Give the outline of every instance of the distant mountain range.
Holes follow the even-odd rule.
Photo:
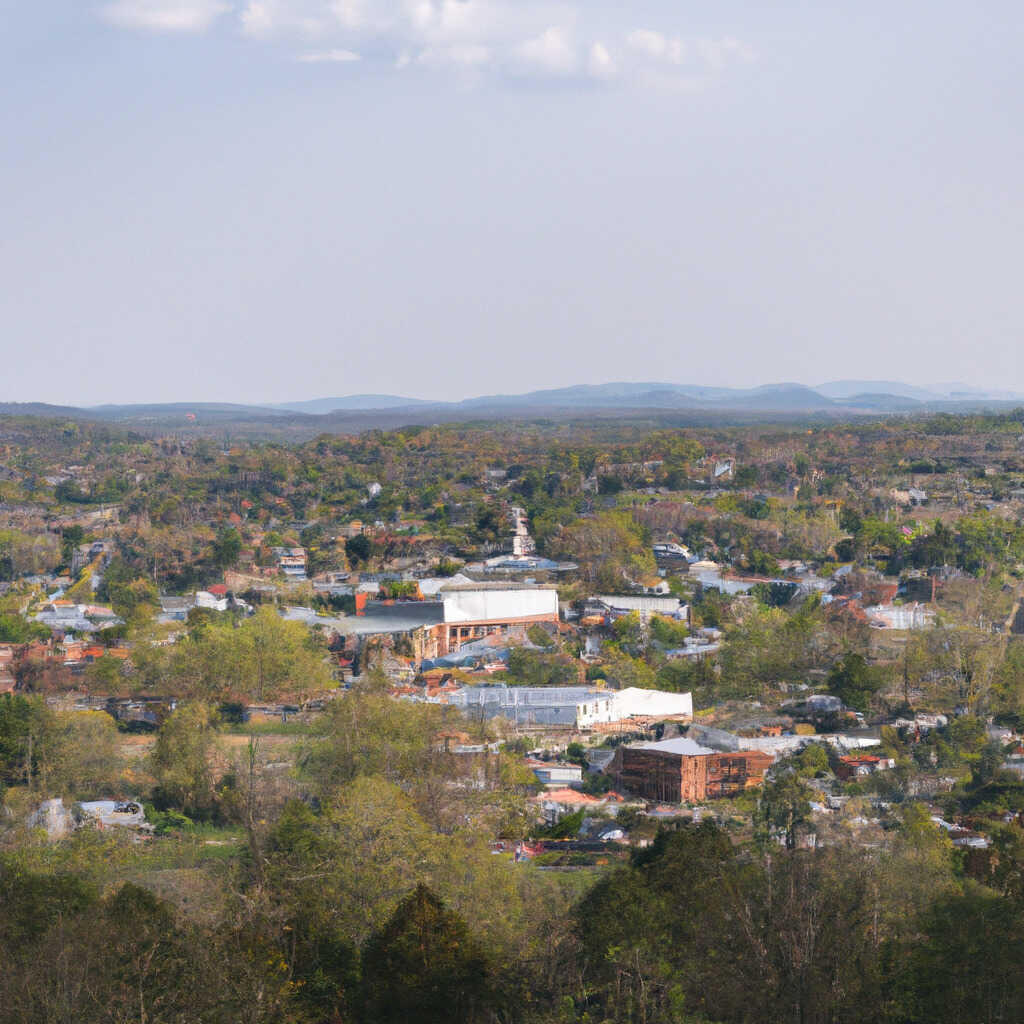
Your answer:
[[[1024,401],[1024,394],[1007,391],[987,391],[960,384],[946,385],[933,389],[891,381],[841,380],[810,387],[796,383],[780,383],[745,389],[653,382],[620,382],[539,390],[521,394],[493,394],[448,403],[388,395],[356,395],[277,404],[272,408],[310,414],[409,408],[466,409],[514,407],[695,409],[706,408],[788,412],[812,412],[842,409],[850,410],[908,412],[924,405]]]
[[[660,382],[617,382],[537,390],[521,394],[495,394],[447,402],[384,394],[363,394],[262,405],[226,403],[184,403],[106,405],[86,408],[30,403],[0,403],[0,415],[55,417],[117,423],[138,431],[183,430],[225,430],[255,436],[268,433],[313,436],[320,432],[347,432],[469,420],[551,418],[566,420],[585,416],[651,418],[682,425],[721,424],[807,417],[824,418],[1008,408],[1024,404],[1024,393],[982,390],[961,384],[939,385],[931,389],[893,381],[837,380],[810,387],[789,381],[750,388],[732,388]]]
[[[407,407],[433,404],[428,401],[419,399],[390,395],[366,394],[359,394],[341,397],[317,399],[273,404],[271,408],[314,415],[319,415],[341,410],[358,411]]]

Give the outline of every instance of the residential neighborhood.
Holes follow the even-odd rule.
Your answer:
[[[0,856],[60,859],[99,840],[120,851],[100,875],[112,885],[124,864],[186,915],[192,884],[213,885],[218,864],[254,857],[259,873],[313,871],[304,854],[286,852],[292,827],[336,837],[333,814],[392,830],[385,847],[333,848],[332,886],[404,875],[408,842],[433,848],[425,875],[454,906],[487,898],[495,915],[548,906],[544,878],[599,893],[606,877],[646,886],[640,863],[721,838],[717,871],[805,856],[823,873],[832,858],[929,858],[934,885],[997,887],[1012,860],[1024,810],[1024,464],[1019,433],[1002,431],[999,452],[972,433],[921,442],[916,433],[794,428],[605,433],[529,443],[514,425],[388,435],[396,450],[383,464],[380,438],[345,437],[276,448],[168,436],[119,442],[0,421],[4,477],[0,485],[0,767],[3,781]],[[474,884],[452,882],[441,865],[482,857]],[[298,915],[313,897],[302,886],[287,896]],[[382,928],[398,904],[390,901],[373,920]],[[500,455],[515,436],[517,463]],[[175,866],[151,873],[150,859]]]

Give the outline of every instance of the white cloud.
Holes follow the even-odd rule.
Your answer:
[[[335,0],[330,5],[330,9],[339,25],[348,30],[358,30],[364,28],[368,22],[367,5],[364,0]]]
[[[617,70],[616,64],[608,49],[600,42],[594,42],[591,47],[588,59],[588,72],[592,77],[600,79],[608,79],[613,77]]]
[[[578,56],[564,29],[557,26],[550,26],[538,36],[521,44],[516,48],[515,55],[526,69],[558,76],[570,76],[578,67]]]
[[[335,23],[330,11],[322,2],[295,2],[291,0],[251,0],[240,13],[239,18],[243,33],[251,37],[268,38],[287,33],[309,38],[319,38],[328,34]]]
[[[635,29],[627,35],[626,41],[629,47],[638,53],[657,60],[664,60],[677,65],[682,63],[684,55],[684,44],[679,37],[671,38],[659,32],[648,29]]]
[[[321,63],[347,63],[360,61],[362,56],[350,50],[340,49],[335,49],[326,51],[313,52],[300,55],[295,59],[299,62],[312,64]]]
[[[168,31],[203,31],[228,10],[244,36],[271,44],[303,41],[297,60],[307,63],[362,61],[399,68],[410,66],[478,77],[485,72],[503,75],[618,82],[644,88],[684,87],[689,90],[709,84],[730,67],[754,59],[752,47],[732,36],[696,37],[647,26],[629,28],[629,9],[620,11],[617,40],[609,41],[609,15],[616,15],[616,8],[598,10],[577,0],[110,0],[102,12],[107,21],[126,27]]]
[[[159,32],[202,32],[207,30],[217,18],[231,10],[229,5],[218,0],[117,0],[101,8],[100,14],[109,23],[123,28]]]
[[[699,39],[696,43],[696,49],[701,58],[710,69],[716,71],[723,70],[730,61],[737,61],[748,62],[753,60],[755,56],[753,48],[739,40],[732,37],[725,37],[717,40],[707,38]]]

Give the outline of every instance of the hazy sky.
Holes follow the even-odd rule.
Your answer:
[[[179,0],[0,0],[0,400],[71,402],[194,400],[271,401],[373,391],[442,398],[614,379],[741,385],[858,376],[1024,388],[1022,250],[1024,243],[1024,7],[1019,0],[775,3],[753,0]]]

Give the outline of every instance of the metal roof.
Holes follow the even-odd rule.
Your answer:
[[[705,747],[685,737],[680,737],[674,739],[657,742],[649,742],[630,745],[633,749],[644,749],[674,754],[689,756],[707,755],[717,753],[709,747]]]

